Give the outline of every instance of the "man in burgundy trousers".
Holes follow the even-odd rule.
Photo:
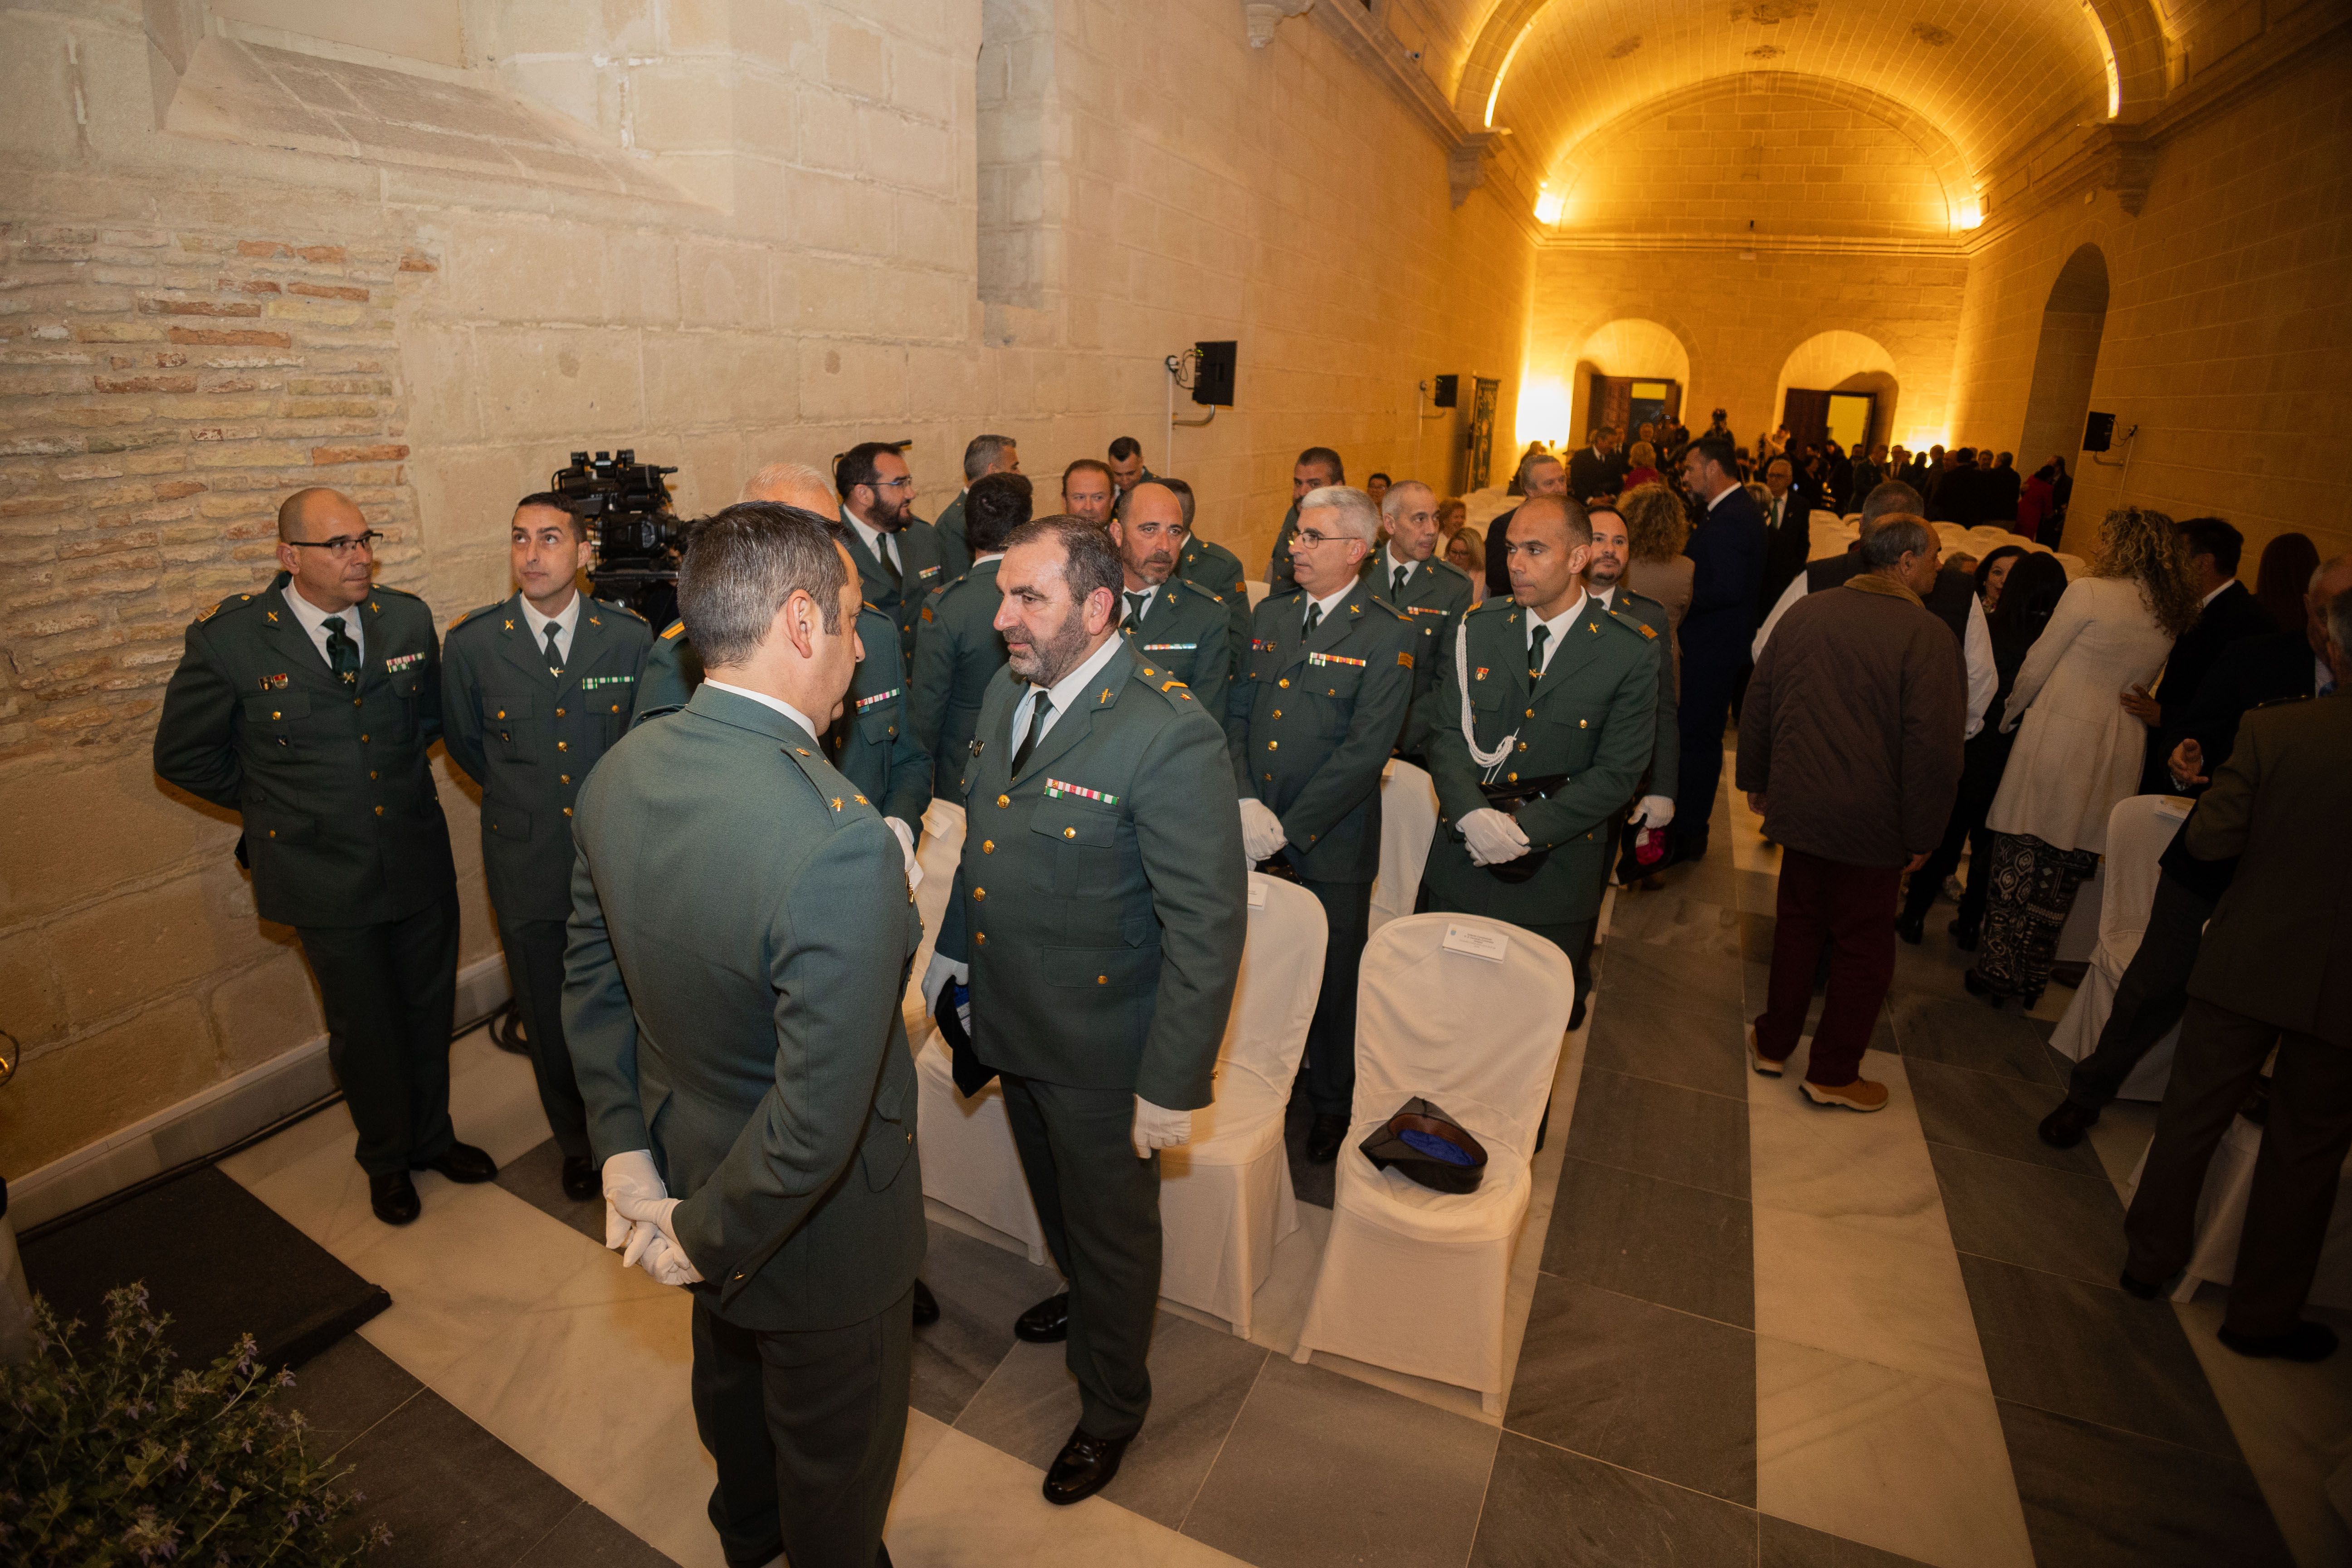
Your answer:
[[[1859,1075],[1869,1035],[1895,970],[1895,909],[1905,870],[1917,868],[1941,838],[1960,780],[1967,690],[1960,645],[1921,599],[1935,584],[1939,560],[1936,535],[1921,519],[1885,518],[1861,545],[1864,568],[1841,587],[1807,596],[1790,610],[1753,670],[1740,726],[1736,779],[1782,853],[1768,1005],[1748,1031],[1753,1068],[1777,1077],[1799,1043],[1823,943],[1830,947],[1829,986],[1801,1089],[1813,1102],[1873,1112],[1887,1103],[1887,1089]]]

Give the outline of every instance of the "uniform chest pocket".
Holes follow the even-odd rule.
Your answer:
[[[1099,886],[1103,875],[1114,862],[1122,823],[1118,811],[1076,796],[1049,795],[1040,801],[1031,815],[1032,832],[1058,845],[1031,858],[1036,884],[1064,897]]]
[[[494,698],[486,696],[482,700],[481,715],[485,746],[495,748],[505,761],[530,762],[530,732],[534,712],[533,698],[528,694]]]
[[[1335,662],[1319,664],[1310,663],[1303,672],[1304,684],[1308,690],[1330,700],[1351,702],[1359,693],[1366,671],[1361,664],[1341,664]]]
[[[300,734],[310,713],[310,696],[307,692],[286,690],[247,696],[242,700],[242,712],[246,723],[268,737],[260,743],[274,745],[300,744]]]
[[[858,721],[860,737],[868,745],[886,749],[898,735],[898,709],[895,702],[881,704],[861,716]]]

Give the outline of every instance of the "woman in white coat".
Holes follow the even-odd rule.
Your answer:
[[[2137,791],[2146,742],[2146,727],[2121,705],[2128,687],[2151,687],[2177,637],[2195,619],[2200,600],[2189,573],[2186,549],[2170,517],[2153,510],[2126,507],[2109,513],[2102,526],[2097,566],[2069,586],[2021,667],[2004,710],[2002,728],[2020,731],[1986,822],[1992,837],[1990,890],[1977,964],[1963,977],[1969,992],[2000,1001],[2017,995],[2030,1007],[2046,986],[2056,943],[2081,883],[2095,868],[2112,807]]]

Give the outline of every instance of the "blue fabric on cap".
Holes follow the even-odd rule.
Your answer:
[[[1468,1152],[1437,1135],[1415,1130],[1401,1131],[1398,1135],[1402,1141],[1421,1153],[1454,1165],[1467,1166],[1474,1163],[1474,1158]]]

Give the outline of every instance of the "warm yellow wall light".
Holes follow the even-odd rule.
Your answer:
[[[1549,226],[1559,224],[1564,213],[1565,204],[1565,194],[1552,192],[1548,184],[1540,186],[1534,208],[1535,216],[1539,224]]]
[[[1536,376],[1523,382],[1516,411],[1515,438],[1522,448],[1529,442],[1540,440],[1557,444],[1565,440],[1572,421],[1572,408],[1569,387],[1557,376]]]
[[[1531,19],[1520,31],[1498,68],[1486,105],[1483,122],[1484,129],[1492,129],[1500,90],[1507,74],[1520,47],[1532,30],[1534,23]]]
[[[2092,29],[2102,57],[2107,90],[2107,117],[2112,120],[2120,114],[2120,74],[2116,58],[2105,24],[2088,0],[2084,0],[2083,12]]]

